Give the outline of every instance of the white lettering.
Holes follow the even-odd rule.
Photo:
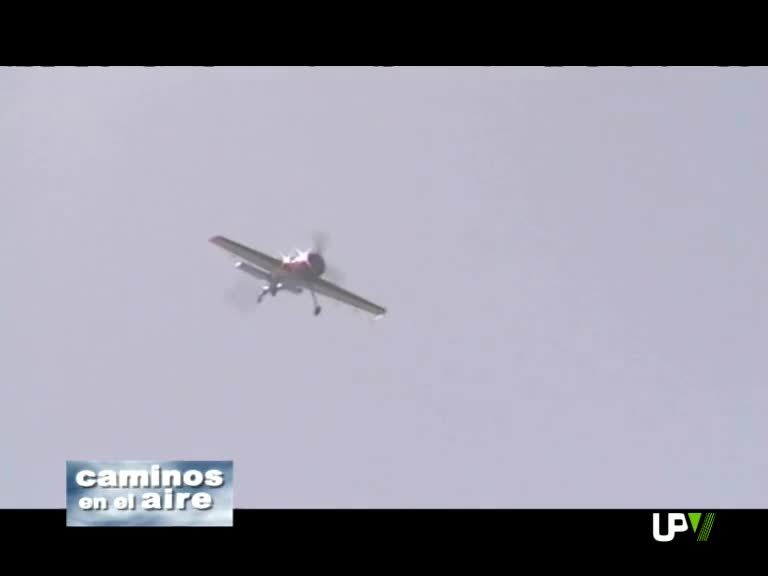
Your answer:
[[[653,536],[656,541],[663,542],[669,542],[673,540],[677,532],[685,532],[688,528],[686,519],[684,514],[680,513],[668,513],[667,529],[667,533],[662,535],[660,531],[660,513],[653,513]]]

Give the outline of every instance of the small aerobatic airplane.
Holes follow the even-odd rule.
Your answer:
[[[266,282],[258,298],[259,303],[266,294],[270,293],[274,296],[281,290],[299,294],[306,288],[312,295],[315,316],[320,314],[321,308],[318,304],[316,293],[320,294],[373,314],[378,318],[386,314],[386,309],[345,290],[321,277],[326,270],[326,263],[320,247],[306,251],[297,251],[291,256],[284,256],[280,259],[268,255],[221,236],[213,236],[209,241],[239,258],[234,267]]]

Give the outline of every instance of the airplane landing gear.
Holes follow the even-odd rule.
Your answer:
[[[274,291],[273,291],[271,286],[267,285],[263,287],[261,292],[258,297],[257,302],[261,303],[264,297],[268,292],[272,292],[272,293],[274,297]]]
[[[321,313],[321,308],[318,303],[316,295],[314,291],[310,289],[310,292],[313,300],[314,308],[314,315],[317,316]]]

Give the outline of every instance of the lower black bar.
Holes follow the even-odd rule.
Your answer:
[[[751,546],[762,540],[763,532],[768,524],[768,510],[424,510],[255,510],[235,509],[234,526],[230,528],[201,529],[209,534],[213,532],[231,535],[232,531],[257,534],[262,545],[288,540],[295,543],[306,542],[342,541],[349,545],[366,545],[369,541],[416,542],[436,539],[445,546],[465,546],[473,541],[488,546],[543,542],[553,543],[597,545],[712,546],[721,544]],[[0,517],[6,526],[12,526],[18,532],[54,529],[90,536],[95,532],[142,532],[135,529],[107,528],[66,528],[66,510],[1,510]],[[168,527],[154,529],[168,532]],[[187,532],[201,530],[188,527]]]

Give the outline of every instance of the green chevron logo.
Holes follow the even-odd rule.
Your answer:
[[[694,533],[698,534],[697,539],[699,541],[706,541],[709,537],[715,518],[715,513],[706,513],[704,516],[704,520],[700,530],[698,533],[697,531],[702,514],[700,513],[687,513]]]

